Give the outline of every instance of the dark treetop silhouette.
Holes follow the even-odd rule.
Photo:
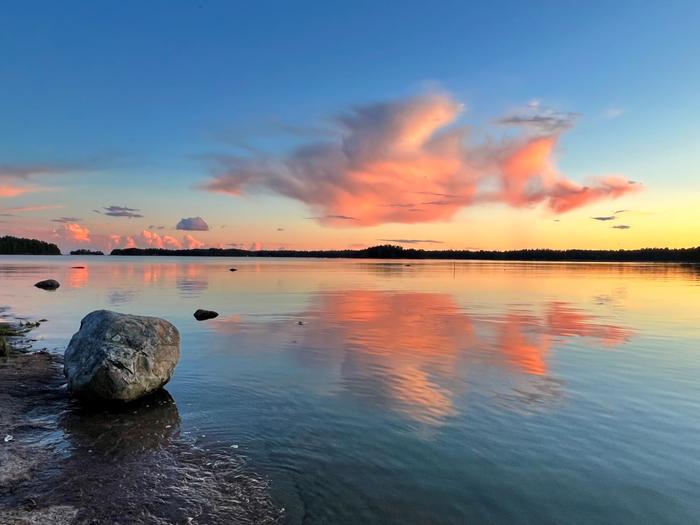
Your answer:
[[[501,260],[526,261],[585,261],[638,262],[700,262],[700,247],[679,249],[659,248],[647,248],[632,250],[582,250],[574,249],[566,250],[532,249],[505,251],[436,250],[408,249],[393,245],[381,245],[359,250],[261,250],[221,249],[217,248],[173,250],[149,248],[145,249],[133,248],[112,250],[111,255],[132,256],[200,256],[223,257],[300,257],[323,258],[425,259]]]
[[[62,255],[57,245],[34,239],[21,238],[10,236],[0,237],[0,254],[25,255]]]

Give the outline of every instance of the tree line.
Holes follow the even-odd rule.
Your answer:
[[[101,251],[95,251],[87,249],[78,249],[70,252],[70,255],[89,256],[101,256],[105,254]]]
[[[490,250],[428,250],[409,248],[393,245],[380,245],[358,250],[252,250],[209,248],[175,250],[151,248],[141,249],[137,248],[115,249],[110,254],[121,256],[195,256],[218,257],[282,257],[384,259],[443,259],[476,260],[539,261],[622,262],[700,262],[700,247],[675,249],[665,248],[649,248],[626,250],[593,250],[571,249],[566,250],[530,249],[502,251]]]
[[[56,244],[34,239],[21,238],[10,236],[4,236],[0,238],[0,254],[7,255],[61,255],[61,251]]]

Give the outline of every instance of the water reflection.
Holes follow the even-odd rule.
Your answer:
[[[143,284],[150,284],[157,283],[161,281],[166,282],[171,282],[175,281],[178,275],[178,271],[179,265],[173,263],[167,264],[158,264],[151,263],[143,265]],[[186,266],[190,267],[193,265],[188,265]]]
[[[128,303],[133,302],[138,293],[134,290],[110,290],[107,295],[107,300],[110,305],[117,306],[121,306]]]
[[[123,459],[165,446],[179,433],[180,418],[176,404],[168,392],[163,389],[152,395],[124,406],[119,405],[98,409],[75,402],[73,409],[65,413],[58,423],[72,446],[77,452],[89,451],[95,457],[99,456]]]
[[[186,264],[181,267],[181,272],[176,279],[176,286],[183,297],[188,297],[192,298],[199,297],[208,287],[208,279],[207,274],[203,272],[204,268],[199,264]]]
[[[87,286],[89,279],[89,270],[87,266],[83,267],[77,268],[70,268],[68,275],[68,283],[69,287],[74,288],[81,288]]]
[[[108,415],[81,430],[79,420],[66,416],[58,429],[64,458],[44,481],[36,478],[13,490],[18,502],[34,497],[41,506],[66,503],[81,508],[83,522],[159,523],[180,523],[195,515],[194,523],[218,523],[209,513],[219,513],[219,523],[246,523],[224,511],[231,505],[243,506],[251,513],[264,508],[269,493],[259,479],[240,470],[239,453],[251,457],[251,468],[270,477],[277,500],[289,510],[290,522],[430,523],[439,508],[441,523],[513,522],[524,516],[532,522],[565,523],[573,514],[610,522],[690,523],[697,514],[698,468],[689,458],[698,457],[698,314],[700,273],[693,266],[637,264],[540,264],[421,261],[407,262],[103,257],[90,259],[88,286],[70,288],[69,267],[83,262],[66,258],[6,258],[0,261],[1,300],[24,317],[50,319],[34,332],[44,346],[62,351],[86,312],[128,300],[128,313],[161,316],[174,322],[182,333],[183,351],[175,378],[168,386],[179,403],[183,436],[169,434],[178,424],[167,408],[150,420],[150,413]],[[190,313],[202,305],[222,313],[219,319],[197,324]],[[55,295],[40,292],[32,284],[50,276],[64,284]],[[112,448],[103,436],[105,424],[121,425],[111,430],[124,451]],[[241,493],[237,483],[224,490],[214,482],[240,479],[250,489]],[[152,435],[137,426],[144,420]],[[248,523],[265,521],[249,514]],[[120,293],[135,289],[133,299]],[[26,441],[16,434],[15,445]]]
[[[632,333],[625,328],[602,322],[564,302],[550,302],[538,307],[512,307],[501,313],[479,313],[459,306],[452,295],[443,293],[354,290],[342,293],[323,293],[314,295],[310,309],[293,316],[305,320],[302,326],[295,326],[294,337],[289,343],[290,351],[306,367],[322,369],[333,377],[336,391],[341,395],[367,403],[387,407],[422,423],[441,424],[459,411],[460,397],[465,396],[471,386],[478,384],[480,391],[489,391],[502,400],[540,404],[561,397],[560,382],[552,375],[548,361],[554,350],[574,338],[589,338],[595,346],[613,347],[626,342]],[[219,331],[233,336],[267,338],[290,332],[278,321],[250,335],[238,316],[218,320],[213,324]]]
[[[243,458],[228,452],[198,448],[180,436],[180,418],[175,402],[168,392],[162,390],[148,397],[126,405],[96,408],[71,401],[58,423],[68,447],[65,456],[45,470],[47,478],[32,480],[18,489],[36,498],[41,506],[67,505],[77,509],[76,523],[132,523],[136,524],[195,523],[227,524],[232,523],[278,523],[281,511],[272,503],[266,481],[246,469]]]

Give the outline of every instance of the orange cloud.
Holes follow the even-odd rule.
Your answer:
[[[143,230],[141,234],[141,238],[148,247],[159,248],[163,248],[163,242],[161,237],[157,234],[151,232],[147,230]]]
[[[140,237],[145,246],[155,248],[170,248],[181,249],[183,245],[178,239],[168,235],[161,236],[148,230],[143,230]]]
[[[195,249],[204,247],[205,243],[198,240],[191,235],[187,234],[183,236],[183,242],[187,249]]]
[[[183,245],[182,242],[172,236],[166,235],[164,236],[163,237],[163,241],[165,248],[181,249]]]
[[[634,334],[624,327],[607,324],[565,302],[547,303],[540,308],[514,309],[477,316],[463,307],[450,294],[431,292],[395,292],[372,290],[344,290],[336,293],[324,292],[314,296],[308,309],[290,317],[306,321],[293,337],[304,344],[295,345],[295,354],[306,363],[327,364],[341,376],[339,380],[343,387],[373,402],[386,402],[396,410],[417,421],[438,425],[457,411],[455,400],[463,394],[470,374],[482,375],[484,366],[499,368],[512,377],[520,392],[530,390],[540,395],[553,395],[549,390],[539,390],[553,374],[549,361],[554,353],[564,348],[567,341],[583,337],[595,339],[591,347],[601,344],[612,348],[630,339]],[[241,318],[218,318],[212,325],[222,333],[241,334],[245,332]],[[274,337],[287,332],[276,326],[276,321],[267,329],[253,331],[258,337]],[[268,341],[255,341],[254,346],[264,347]],[[352,391],[355,385],[363,385],[362,391]],[[369,397],[366,388],[374,389]],[[495,390],[503,385],[493,384]]]
[[[110,251],[115,248],[118,248],[121,243],[121,236],[117,234],[112,234],[107,237],[109,238],[108,239],[106,245],[108,251]]]
[[[19,186],[7,184],[0,184],[0,197],[5,198],[15,197],[35,190],[33,188],[25,186]]]
[[[263,190],[270,191],[304,202],[311,208],[317,221],[328,226],[369,226],[386,223],[414,223],[450,220],[460,209],[478,202],[503,202],[515,207],[532,206],[543,202],[555,213],[562,213],[600,199],[618,197],[639,187],[620,177],[608,177],[595,182],[590,186],[583,186],[561,176],[555,167],[553,155],[562,127],[547,127],[549,135],[511,139],[498,148],[469,146],[465,139],[466,129],[453,126],[462,111],[461,105],[445,94],[431,94],[406,100],[359,107],[335,119],[341,140],[308,144],[279,159],[224,156],[215,158],[219,172],[203,186],[206,190],[236,195]],[[497,188],[489,193],[479,192],[480,187]]]
[[[55,234],[67,240],[83,243],[84,242],[90,242],[90,231],[88,228],[76,223],[68,223],[63,225],[60,229],[54,231]]]
[[[11,198],[33,192],[44,191],[47,189],[33,183],[30,179],[30,175],[48,173],[48,167],[37,167],[39,166],[21,168],[16,166],[0,165],[0,198]]]
[[[552,157],[558,136],[549,136],[530,139],[507,155],[501,165],[503,188],[502,196],[507,203],[515,207],[530,206],[544,201],[554,213],[563,213],[605,198],[617,198],[629,192],[636,191],[640,186],[620,176],[609,176],[598,179],[593,186],[583,186],[573,181],[561,177],[555,167]]]
[[[24,206],[8,208],[0,209],[0,211],[4,212],[19,213],[41,211],[57,209],[63,208],[63,205],[36,205],[34,206]]]
[[[169,235],[160,235],[149,230],[144,230],[136,236],[123,236],[116,234],[112,234],[106,237],[105,244],[108,250],[116,248],[134,248],[138,247],[164,249],[182,249],[186,244],[187,247],[196,248],[204,246],[204,243],[199,241],[190,235],[185,235],[182,242],[176,238]]]

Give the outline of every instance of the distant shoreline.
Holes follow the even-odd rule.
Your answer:
[[[235,248],[164,249],[160,248],[128,248],[111,250],[110,255],[117,256],[241,257],[300,258],[390,259],[461,260],[504,261],[579,262],[653,262],[676,263],[700,263],[700,246],[689,248],[652,248],[609,250],[574,249],[558,250],[551,249],[491,250],[427,250],[403,247],[396,245],[380,245],[356,250],[246,250]],[[37,240],[6,236],[0,238],[0,255],[62,255],[57,245]],[[70,252],[75,256],[103,256],[102,252],[81,249]]]
[[[453,260],[516,261],[567,262],[659,262],[682,263],[700,263],[700,247],[679,249],[657,248],[648,248],[632,250],[559,250],[537,249],[502,251],[437,250],[407,249],[398,246],[384,245],[358,250],[259,250],[221,249],[217,248],[184,250],[148,249],[131,248],[113,250],[110,255],[119,256],[181,256],[204,257],[250,257],[295,258],[400,259]]]

